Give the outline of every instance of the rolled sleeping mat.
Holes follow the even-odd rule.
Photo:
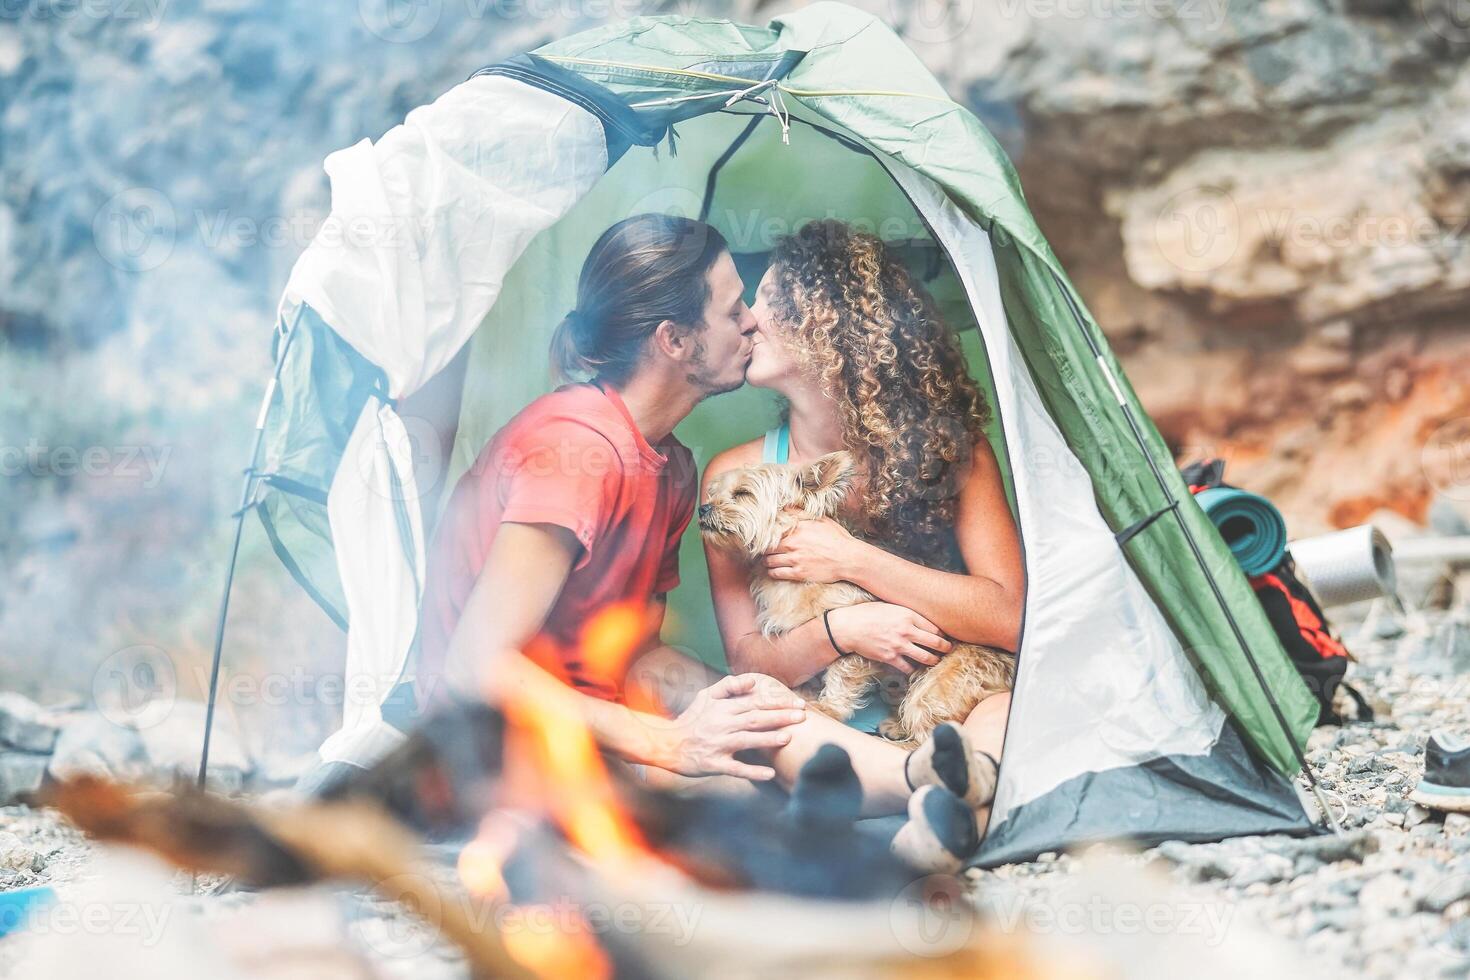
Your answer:
[[[1374,525],[1364,525],[1292,542],[1289,548],[1299,574],[1323,607],[1338,606],[1381,597],[1397,598],[1396,574],[1391,544]]]
[[[1195,498],[1225,540],[1235,558],[1247,576],[1255,576],[1270,571],[1281,562],[1287,547],[1286,525],[1282,515],[1269,500],[1251,492],[1234,488],[1218,487],[1200,491]]]

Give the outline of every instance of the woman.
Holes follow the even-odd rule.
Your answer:
[[[758,627],[748,568],[727,551],[706,547],[717,618],[732,672],[765,673],[791,686],[806,682],[843,653],[855,653],[904,673],[938,662],[955,640],[1016,650],[1025,590],[1021,547],[996,458],[983,433],[989,410],[968,371],[958,340],[943,323],[930,296],[882,241],[836,221],[813,222],[777,244],[752,308],[758,323],[746,382],[778,392],[790,406],[783,423],[763,437],[725,451],[709,462],[705,484],[730,469],[766,462],[806,463],[830,452],[849,449],[860,471],[841,518],[847,526],[832,520],[802,522],[764,560],[772,577],[800,581],[851,581],[873,594],[878,600],[833,611],[828,618],[832,635],[820,618],[777,638],[766,638]],[[890,707],[876,693],[840,737],[863,784],[868,813],[898,812],[908,801],[915,774],[905,752],[873,734]],[[983,834],[1010,698],[1001,693],[978,704],[961,727],[963,752],[992,766],[984,797],[968,796]]]

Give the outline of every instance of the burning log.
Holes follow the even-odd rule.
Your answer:
[[[182,868],[229,875],[262,887],[305,884],[323,877],[295,851],[266,830],[243,804],[190,788],[180,780],[173,793],[131,788],[88,775],[80,775],[58,782],[42,792],[40,802],[61,811],[79,829],[97,841],[139,846]]]
[[[185,868],[229,874],[259,887],[337,880],[365,884],[407,906],[461,947],[477,976],[685,977],[718,967],[725,975],[1041,977],[1014,939],[1000,939],[980,928],[954,879],[921,879],[889,853],[885,843],[855,827],[856,801],[840,791],[829,808],[807,806],[797,817],[767,796],[685,796],[650,788],[604,757],[584,726],[554,691],[498,709],[466,704],[430,719],[387,759],[329,789],[325,799],[278,810],[219,798],[182,785],[170,794],[139,792],[88,777],[61,782],[47,799],[95,839],[141,847]],[[424,861],[421,835],[459,842],[456,869],[462,889],[445,886]],[[632,911],[641,928],[608,928],[596,910]],[[686,919],[673,933],[639,917],[663,912]],[[948,931],[929,936],[936,908],[944,912]],[[538,913],[553,926],[539,929],[514,924]]]
[[[182,783],[171,793],[136,791],[88,775],[55,784],[45,799],[93,839],[141,848],[187,870],[228,874],[260,888],[335,880],[354,881],[378,888],[390,882],[388,894],[416,912],[462,948],[477,976],[525,978],[535,976],[509,955],[498,931],[483,929],[461,903],[445,902],[419,856],[419,842],[391,817],[365,802],[312,804],[274,811],[211,795]]]
[[[791,819],[783,801],[768,796],[685,795],[655,790],[626,774],[626,769],[604,758],[577,722],[562,715],[547,716],[518,711],[515,723],[483,704],[463,704],[427,720],[401,747],[377,765],[337,785],[326,794],[327,799],[379,801],[389,813],[422,834],[441,839],[476,833],[485,814],[498,806],[562,809],[557,823],[581,828],[568,834],[579,847],[599,858],[649,856],[677,867],[705,886],[782,892],[801,896],[853,900],[894,897],[916,874],[888,851],[886,840],[838,812],[829,819]]]

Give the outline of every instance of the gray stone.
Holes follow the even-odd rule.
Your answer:
[[[1455,503],[1441,493],[1435,496],[1429,508],[1427,516],[1430,528],[1438,534],[1450,537],[1470,535],[1470,524]]]
[[[1363,917],[1363,912],[1358,906],[1345,906],[1322,909],[1316,914],[1311,931],[1330,930],[1336,932],[1350,931],[1359,928]]]
[[[1180,841],[1168,841],[1158,846],[1156,853],[1175,864],[1186,878],[1198,881],[1205,881],[1217,879],[1229,879],[1248,870],[1252,861],[1247,857],[1231,853],[1217,844],[1193,845]]]
[[[58,736],[58,729],[49,714],[24,695],[14,692],[0,692],[0,742],[21,750],[34,753],[50,753]]]
[[[198,771],[204,729],[205,707],[201,702],[179,701],[173,705],[168,714],[156,723],[139,729],[148,763],[156,772],[180,774],[191,779]],[[215,713],[210,745],[209,784],[222,792],[239,792],[254,765],[226,710]]]
[[[1313,837],[1269,839],[1263,844],[1268,851],[1296,859],[1308,856],[1329,864],[1338,861],[1360,861],[1379,850],[1379,840],[1373,833],[1366,831],[1357,831],[1343,834]]]
[[[1470,832],[1470,814],[1458,813],[1446,813],[1444,820],[1444,833],[1448,836],[1461,837]]]
[[[86,774],[116,779],[136,779],[147,772],[146,752],[138,732],[131,728],[117,725],[99,712],[88,712],[63,718],[61,732],[50,760],[49,771],[53,778],[60,779]]]
[[[48,756],[19,752],[0,752],[0,805],[8,805],[18,802],[41,787],[46,773]]]
[[[1397,874],[1389,873],[1370,879],[1359,892],[1358,899],[1366,914],[1375,919],[1406,914],[1414,905],[1414,900],[1404,879]]]
[[[319,763],[320,759],[315,750],[305,753],[287,754],[267,752],[256,757],[254,770],[249,781],[250,787],[254,790],[267,790],[294,786],[299,778]]]
[[[1384,813],[1397,815],[1404,818],[1403,822],[1407,823],[1407,816],[1413,804],[1403,796],[1391,795],[1384,802]]]
[[[1324,862],[1312,855],[1304,855],[1295,859],[1294,866],[1294,873],[1298,875],[1303,875],[1310,874],[1325,866]]]
[[[1275,854],[1262,854],[1246,863],[1244,867],[1238,869],[1230,877],[1229,882],[1232,886],[1244,888],[1252,885],[1273,883],[1288,879],[1293,873],[1293,862],[1288,858]]]
[[[1373,624],[1372,634],[1376,639],[1385,640],[1397,639],[1405,635],[1405,626],[1398,617],[1390,613],[1385,613],[1378,617]]]
[[[1410,829],[1428,821],[1432,815],[1430,810],[1417,804],[1412,804],[1404,815],[1404,826]]]
[[[0,869],[12,872],[40,872],[46,868],[46,856],[14,833],[0,831]]]
[[[1462,873],[1449,873],[1426,876],[1421,880],[1416,879],[1412,889],[1413,899],[1418,908],[1441,913],[1452,904],[1466,898],[1470,898],[1470,874]]]

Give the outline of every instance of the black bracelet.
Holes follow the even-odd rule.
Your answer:
[[[828,618],[832,610],[829,609],[823,612],[823,620],[829,641],[832,647],[839,656],[848,656],[851,652],[842,650],[836,641]]]

